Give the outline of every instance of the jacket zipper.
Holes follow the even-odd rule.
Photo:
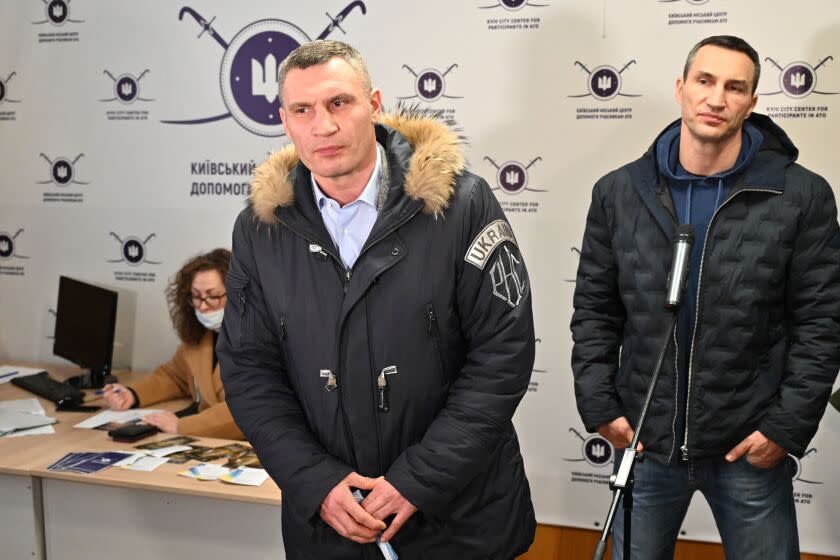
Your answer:
[[[290,226],[285,222],[278,218],[278,221],[285,227],[311,244],[317,245],[328,255],[345,271],[344,278],[345,283],[349,281],[351,275],[350,270],[346,268],[341,260],[329,247],[325,247],[321,242],[317,241],[298,230]]]
[[[398,221],[386,230],[379,236],[363,248],[355,261],[358,262],[362,255],[375,245],[409,221],[422,209],[418,207],[404,218]],[[337,386],[339,390],[339,405],[345,427],[346,434],[348,435],[352,448],[354,447],[352,433],[348,419],[343,404],[342,392],[340,390],[340,373],[343,361],[342,359],[341,344],[339,350],[339,366],[334,373]],[[348,285],[352,277],[353,269],[345,267],[343,261],[339,258],[330,250],[322,246],[322,249],[340,265],[344,270],[343,281],[344,292],[346,293]],[[294,233],[303,238],[310,243],[322,245],[302,232],[294,228],[289,226],[289,224],[278,218],[278,221]],[[359,469],[358,459],[356,458],[355,449],[352,449],[356,470]],[[377,433],[380,454],[382,450],[382,441],[381,434]]]
[[[675,380],[675,391],[674,410],[672,420],[672,443],[668,461],[670,463],[673,457],[676,445],[676,420],[678,413],[679,387],[679,349],[676,327],[673,334],[674,348]],[[668,206],[662,203],[670,218],[675,228],[678,224],[677,219]],[[663,195],[657,192],[657,196],[661,199]]]
[[[382,434],[383,430],[381,414],[375,414],[375,421],[378,456],[378,463],[379,473],[385,473],[384,459],[385,455]],[[371,328],[371,323],[369,318],[367,302],[365,300],[365,317],[367,324],[367,337],[368,347],[369,367],[371,372],[375,372],[373,347],[372,340],[373,340]],[[374,390],[374,399],[375,403],[379,399],[379,405],[380,412],[388,412],[387,405],[387,396],[384,384],[378,387],[379,391]],[[384,369],[380,375],[384,380]]]
[[[678,325],[674,330],[673,334],[674,348],[675,378],[675,389],[674,412],[672,422],[672,444],[668,459],[668,463],[670,464],[676,447],[676,420],[678,413],[679,389],[679,352],[677,334]]]
[[[392,365],[383,368],[377,377],[377,388],[378,392],[377,397],[377,407],[380,412],[385,413],[390,412],[390,387],[387,381],[387,377],[397,373],[397,367]]]
[[[282,342],[285,340],[286,332],[285,318],[282,314],[279,319],[280,333],[280,341]]]
[[[435,349],[439,372],[441,377],[441,384],[445,385],[447,381],[443,364],[439,340],[439,332],[434,308],[432,303],[427,303],[426,308],[426,315],[428,322],[428,331],[432,337]]]
[[[343,402],[342,393],[340,390],[340,377],[341,351],[339,348],[339,368],[334,372],[334,389],[338,389],[338,403],[346,434],[350,443],[351,451],[356,470],[359,470],[358,460],[356,456],[353,442],[354,440]],[[278,218],[281,224],[292,232],[306,240],[308,243],[319,245],[325,253],[331,257],[345,272],[342,278],[344,292],[346,292],[349,281],[351,277],[351,271],[345,267],[341,259],[336,256],[332,250],[293,227]]]
[[[742,188],[731,195],[716,209],[711,218],[707,227],[706,235],[701,256],[700,269],[698,275],[698,285],[696,299],[695,320],[690,348],[687,389],[684,436],[683,444],[680,449],[683,461],[689,460],[689,418],[691,399],[692,385],[693,363],[697,331],[701,311],[700,300],[706,251],[708,245],[709,235],[712,226],[719,211],[732,200],[743,192],[762,192],[776,195],[781,194],[780,190],[763,188]]]
[[[245,329],[246,315],[246,305],[247,301],[246,294],[246,287],[244,287],[238,291],[237,296],[240,306],[240,321],[241,327],[240,327],[238,343],[241,347],[243,335],[242,334]]]

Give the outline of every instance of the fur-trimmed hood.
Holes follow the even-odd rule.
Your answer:
[[[447,208],[453,195],[457,177],[465,170],[465,160],[462,149],[462,140],[450,124],[439,119],[421,114],[414,110],[398,108],[395,113],[383,113],[379,122],[401,134],[412,146],[413,152],[407,164],[403,182],[405,193],[413,199],[424,201],[423,212],[431,214],[440,214]],[[290,143],[272,155],[257,167],[251,185],[250,204],[256,217],[262,222],[268,224],[276,223],[275,210],[278,206],[285,207],[294,205],[294,188],[288,177],[299,161],[294,145]]]

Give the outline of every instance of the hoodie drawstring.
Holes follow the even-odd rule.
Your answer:
[[[685,214],[686,218],[685,223],[690,224],[691,222],[693,189],[693,181],[689,181],[688,184],[687,194],[685,206]],[[719,207],[724,185],[724,179],[719,177],[717,192],[714,207],[715,211]]]
[[[692,201],[693,185],[693,181],[689,181],[688,186],[686,204],[685,217],[686,215],[685,224],[691,224]]]

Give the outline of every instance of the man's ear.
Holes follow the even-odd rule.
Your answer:
[[[286,125],[286,113],[282,105],[279,110],[279,114],[281,122],[284,128],[284,132],[287,138],[293,142],[294,142],[288,127]]]
[[[748,112],[747,113],[745,118],[749,118],[754,110],[758,100],[758,95],[754,94],[752,98],[752,102]]]
[[[682,101],[683,89],[685,83],[683,77],[677,77],[675,84],[675,93],[674,93],[677,104],[681,105]]]
[[[369,101],[371,106],[371,115],[373,122],[378,122],[382,112],[382,94],[380,88],[375,88],[371,90],[370,97]]]

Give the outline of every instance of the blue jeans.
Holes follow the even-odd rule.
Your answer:
[[[745,456],[732,464],[722,459],[683,462],[676,465],[666,465],[649,458],[634,466],[635,481],[631,527],[632,560],[669,560],[673,558],[677,537],[694,492],[699,489],[708,502],[721,537],[726,557],[735,560],[799,560],[799,548],[792,480],[792,467],[787,459],[771,469],[761,469],[750,464]],[[613,560],[622,560],[624,512],[622,503],[617,510],[613,530]],[[619,452],[615,465],[616,471],[622,456]]]

